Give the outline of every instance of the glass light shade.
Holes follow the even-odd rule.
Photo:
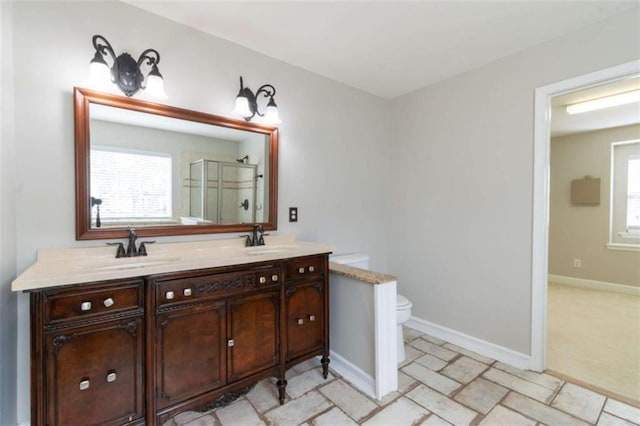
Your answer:
[[[90,66],[89,75],[87,83],[88,86],[93,88],[100,89],[105,89],[110,87],[111,81],[111,74],[108,66],[103,60],[102,62],[96,61],[91,61]]]
[[[237,96],[236,98],[235,107],[233,111],[233,113],[239,115],[243,117],[249,117],[253,114],[252,113],[249,107],[249,103],[247,98],[243,96]]]
[[[150,73],[147,78],[146,85],[144,92],[150,96],[155,98],[164,100],[169,99],[164,89],[163,80],[161,76]]]
[[[271,106],[271,105],[266,108],[265,116],[265,121],[266,121],[273,124],[280,124],[281,120],[279,116],[277,107],[275,106]]]

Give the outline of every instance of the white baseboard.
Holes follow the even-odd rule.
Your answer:
[[[463,348],[521,369],[527,369],[531,368],[531,356],[477,338],[430,322],[413,316],[404,325],[451,343]]]
[[[376,399],[376,387],[374,378],[341,356],[330,350],[330,367],[357,388],[372,398]]]
[[[554,275],[548,274],[548,281],[555,283],[588,289],[613,292],[640,296],[640,287],[636,287],[627,285],[591,280],[564,276]]]

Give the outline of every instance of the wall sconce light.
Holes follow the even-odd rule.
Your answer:
[[[255,94],[247,87],[243,87],[243,79],[240,75],[240,89],[236,98],[235,107],[233,113],[244,117],[246,121],[250,121],[256,114],[265,118],[266,121],[275,124],[281,123],[274,98],[276,91],[272,85],[268,84],[262,85]],[[261,93],[265,98],[269,98],[266,109],[264,114],[259,111],[257,100]]]
[[[109,42],[102,35],[93,35],[92,42],[96,52],[90,63],[90,73],[89,80],[91,85],[103,85],[108,81],[116,84],[125,95],[129,97],[141,90],[153,97],[161,99],[167,99],[163,83],[163,78],[158,69],[160,54],[155,49],[147,49],[140,55],[137,61],[126,52],[117,56]],[[141,67],[144,63],[152,68],[145,79]],[[110,69],[105,59],[107,55],[111,56],[113,63]]]

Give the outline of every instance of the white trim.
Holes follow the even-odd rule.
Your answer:
[[[330,351],[330,367],[357,388],[372,398],[376,398],[375,393],[375,379],[355,365],[333,351]]]
[[[636,75],[640,72],[640,59],[627,63],[591,73],[535,89],[534,150],[533,224],[532,233],[532,266],[531,347],[531,355],[529,368],[538,371],[543,371],[545,367],[546,345],[548,246],[549,186],[550,157],[549,152],[551,111],[550,104],[552,97],[579,89],[600,84],[604,82],[623,79]]]
[[[640,296],[640,287],[614,283],[605,282],[572,277],[555,275],[548,274],[549,282],[592,290],[605,291]]]
[[[502,362],[520,369],[525,369],[529,368],[530,362],[530,356],[495,344],[460,332],[413,316],[405,325],[422,332],[454,344],[463,348]]]
[[[375,361],[375,395],[377,399],[382,399],[383,396],[391,392],[398,390],[397,353],[397,282],[393,281],[380,285],[374,285],[374,311]]]
[[[640,252],[640,245],[636,244],[631,244],[611,243],[607,243],[606,245],[607,249],[614,250],[625,251]]]

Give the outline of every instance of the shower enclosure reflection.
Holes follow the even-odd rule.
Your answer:
[[[262,205],[256,205],[257,193],[257,183],[261,176],[257,172],[257,165],[244,163],[240,164],[206,159],[200,159],[190,163],[189,186],[189,195],[190,217],[180,217],[183,224],[213,223],[218,224],[242,223],[264,222]]]

